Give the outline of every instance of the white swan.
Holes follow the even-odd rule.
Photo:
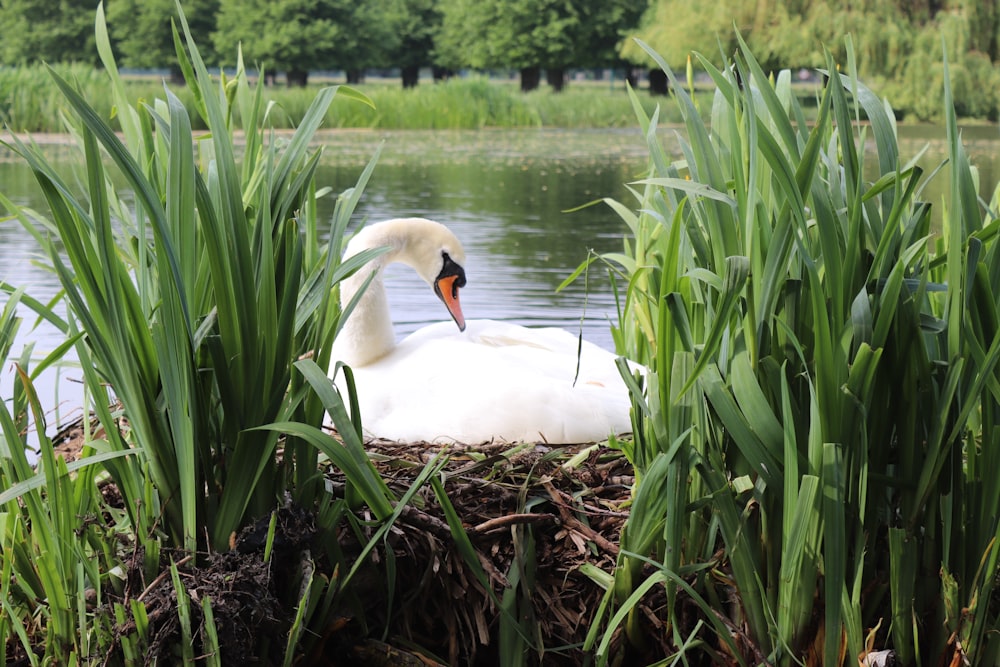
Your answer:
[[[464,321],[457,290],[465,285],[464,252],[458,239],[442,224],[421,218],[387,220],[364,228],[347,244],[345,259],[369,248],[390,248],[340,284],[342,305],[347,305],[374,270],[375,276],[334,342],[332,372],[338,360],[350,365],[354,373],[362,422],[368,436],[407,442],[454,442],[474,444],[490,441],[568,443],[592,442],[631,431],[629,395],[614,363],[614,354],[583,341],[579,377],[575,382],[578,339],[567,331],[554,328],[530,328],[489,320]],[[425,326],[396,345],[382,275],[383,268],[394,261],[408,264],[434,289],[455,321]],[[335,378],[343,395],[343,373]]]

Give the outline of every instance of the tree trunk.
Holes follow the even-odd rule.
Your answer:
[[[286,82],[288,87],[304,87],[307,85],[308,75],[308,71],[295,69],[286,71]]]
[[[417,86],[419,82],[419,66],[409,66],[401,68],[402,84],[403,88],[412,88]]]
[[[628,66],[625,71],[625,80],[629,87],[630,87],[634,90],[638,88],[639,79],[638,72],[634,67]]]
[[[171,84],[178,85],[185,85],[185,80],[184,75],[182,71],[178,65],[172,65],[170,68],[170,75],[169,79]]]
[[[549,68],[546,70],[547,82],[552,88],[554,92],[561,92],[565,86],[566,78],[565,68],[558,67],[560,68]]]
[[[449,69],[444,67],[435,66],[431,68],[434,81],[437,82],[446,80],[450,78],[455,74],[454,70]]]
[[[649,70],[649,89],[651,94],[656,95],[667,95],[669,91],[669,84],[667,75],[659,68]]]
[[[520,88],[522,92],[529,92],[538,88],[540,81],[540,68],[536,66],[534,67],[528,67],[520,69]]]
[[[360,84],[364,82],[364,70],[356,69],[350,69],[346,71],[347,84],[355,85]]]

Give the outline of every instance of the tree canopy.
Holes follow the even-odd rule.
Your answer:
[[[239,43],[248,62],[261,64],[265,69],[287,71],[290,82],[304,84],[309,70],[341,69],[350,72],[382,64],[381,57],[394,38],[379,19],[387,11],[389,0],[371,0],[359,3],[352,0],[222,0],[214,39],[215,47],[222,53],[232,53]]]
[[[679,0],[655,0],[631,35],[648,44],[674,68],[683,68],[689,52],[696,51],[717,64],[736,49],[734,25],[762,63],[771,68],[823,67],[825,49],[830,49],[838,62],[845,64],[844,37],[851,35],[860,76],[893,100],[894,108],[924,117],[936,113],[943,88],[942,39],[951,70],[954,95],[961,114],[994,117],[997,112],[1000,77],[995,66],[999,59],[998,40],[1000,33],[1000,9],[994,0],[860,0],[835,5],[819,0],[759,0],[753,3],[724,0],[702,6]],[[623,45],[622,54],[636,63],[653,63],[637,42],[629,38]]]
[[[98,61],[94,35],[94,20],[98,0],[3,0],[0,4],[0,25],[4,26],[3,39],[0,43],[0,63],[21,64],[36,62],[87,62],[94,63]]]
[[[928,3],[921,0],[864,0],[836,5],[816,0],[759,0],[751,4],[734,0],[720,0],[707,6],[698,6],[679,0],[656,0],[631,35],[646,42],[673,66],[682,67],[689,53],[695,50],[717,62],[721,60],[722,54],[731,55],[736,49],[735,26],[762,61],[769,65],[818,67],[824,64],[823,48],[831,48],[837,56],[843,56],[843,37],[852,34],[859,63],[866,63],[879,72],[890,71],[905,60],[905,48],[924,27],[933,24],[937,16],[954,13],[965,16],[971,25],[977,14],[990,14],[971,0],[953,0],[940,3]],[[637,62],[650,60],[635,40],[627,39],[623,46],[623,54]],[[985,31],[997,31],[995,11],[991,19],[993,27]]]
[[[385,20],[389,29],[395,37],[394,48],[388,48],[385,60],[387,65],[401,67],[404,86],[416,85],[418,81],[419,68],[436,65],[433,55],[436,36],[440,29],[443,16],[437,0],[390,0]]]
[[[176,78],[180,73],[175,64],[176,58],[171,23],[176,13],[174,0],[106,0],[109,31],[120,52],[122,65],[135,68],[155,68],[170,67]],[[215,18],[219,8],[219,0],[185,0],[183,4],[188,24],[204,58],[210,61],[217,60],[212,49],[211,35],[215,28]]]
[[[291,82],[305,84],[308,71],[343,70],[353,82],[367,69],[400,67],[406,85],[416,85],[420,66],[444,69],[521,70],[526,90],[537,84],[541,71],[547,71],[551,84],[561,86],[565,69],[615,67],[627,63],[653,67],[653,62],[633,37],[646,42],[679,71],[694,50],[716,63],[736,50],[735,26],[767,68],[814,68],[823,66],[825,48],[843,63],[845,35],[851,35],[860,75],[893,99],[895,108],[924,118],[937,112],[942,74],[942,39],[951,69],[954,94],[961,114],[995,117],[1000,104],[1000,3],[996,0],[854,0],[836,5],[820,0],[720,0],[707,4],[676,0],[350,0],[183,0],[184,10],[208,62],[231,63],[238,43],[249,65],[287,73]],[[0,23],[8,28],[0,48],[0,63],[76,61],[97,62],[93,41],[93,16],[98,0],[0,0]],[[113,43],[126,66],[154,68],[170,67],[175,60],[169,22],[175,13],[174,0],[106,0]]]
[[[454,68],[469,67],[480,69],[519,69],[524,76],[526,70],[540,68],[561,73],[569,67],[594,67],[609,66],[618,62],[617,49],[623,33],[636,23],[644,7],[644,3],[624,0],[501,0],[487,3],[474,0],[441,0],[443,23],[436,42],[436,54],[441,61]],[[522,87],[531,88],[522,79]]]

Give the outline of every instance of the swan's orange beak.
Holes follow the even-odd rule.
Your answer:
[[[444,303],[454,320],[460,331],[464,331],[466,326],[458,295],[459,287],[465,284],[464,276],[456,275],[447,275],[437,279],[434,284],[434,290]]]
[[[442,251],[442,268],[433,284],[433,288],[438,297],[443,301],[454,320],[460,331],[464,331],[466,326],[464,316],[461,309],[458,294],[459,288],[464,287],[466,283],[465,272],[461,265],[454,261],[447,252]]]

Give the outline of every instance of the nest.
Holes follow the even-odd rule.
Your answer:
[[[412,664],[499,665],[502,618],[516,623],[523,653],[546,665],[576,665],[587,661],[582,645],[606,590],[580,568],[586,564],[607,573],[613,572],[634,478],[631,467],[621,452],[598,445],[555,447],[541,444],[409,445],[376,440],[365,444],[380,474],[397,496],[402,496],[433,457],[443,455],[447,460],[438,476],[482,570],[469,566],[469,553],[457,545],[445,512],[429,484],[419,490],[380,545],[368,554],[343,604],[327,616],[328,623],[299,664],[403,665]],[[321,539],[335,539],[347,561],[360,552],[376,526],[363,535],[343,520],[331,536],[318,531],[313,510],[290,506],[280,511],[272,561],[283,567],[267,566],[261,557],[269,516],[246,528],[233,540],[231,552],[202,554],[163,553],[161,573],[152,581],[143,580],[143,554],[133,554],[128,563],[131,596],[141,593],[149,620],[150,657],[168,658],[178,641],[177,598],[169,572],[171,559],[181,565],[182,581],[193,602],[210,596],[225,664],[234,660],[279,664],[300,595],[295,583],[306,568],[331,582],[341,574],[322,555]],[[660,595],[643,601],[647,623],[661,627],[664,611]],[[331,467],[322,471],[335,497],[344,497],[347,484],[341,471]],[[65,433],[55,439],[63,456],[72,457],[77,439]],[[262,634],[272,635],[272,655],[253,655]],[[203,628],[200,604],[191,604],[196,642]],[[116,630],[124,638],[135,627],[128,620]]]
[[[393,617],[383,619],[399,646],[415,646],[452,664],[497,664],[500,615],[514,612],[528,636],[523,638],[525,648],[547,664],[580,664],[585,660],[581,647],[605,590],[579,569],[586,562],[610,574],[618,553],[617,544],[633,482],[632,471],[621,453],[597,446],[554,449],[549,446],[493,444],[484,446],[444,446],[447,462],[443,472],[445,490],[489,581],[479,581],[455,544],[444,510],[428,487],[421,490],[417,501],[406,508],[394,528],[392,545],[402,599]],[[400,495],[429,460],[441,452],[441,446],[371,442],[368,446],[382,475]],[[498,602],[506,595],[518,597],[504,610]],[[342,480],[336,471],[328,472],[335,484]]]

